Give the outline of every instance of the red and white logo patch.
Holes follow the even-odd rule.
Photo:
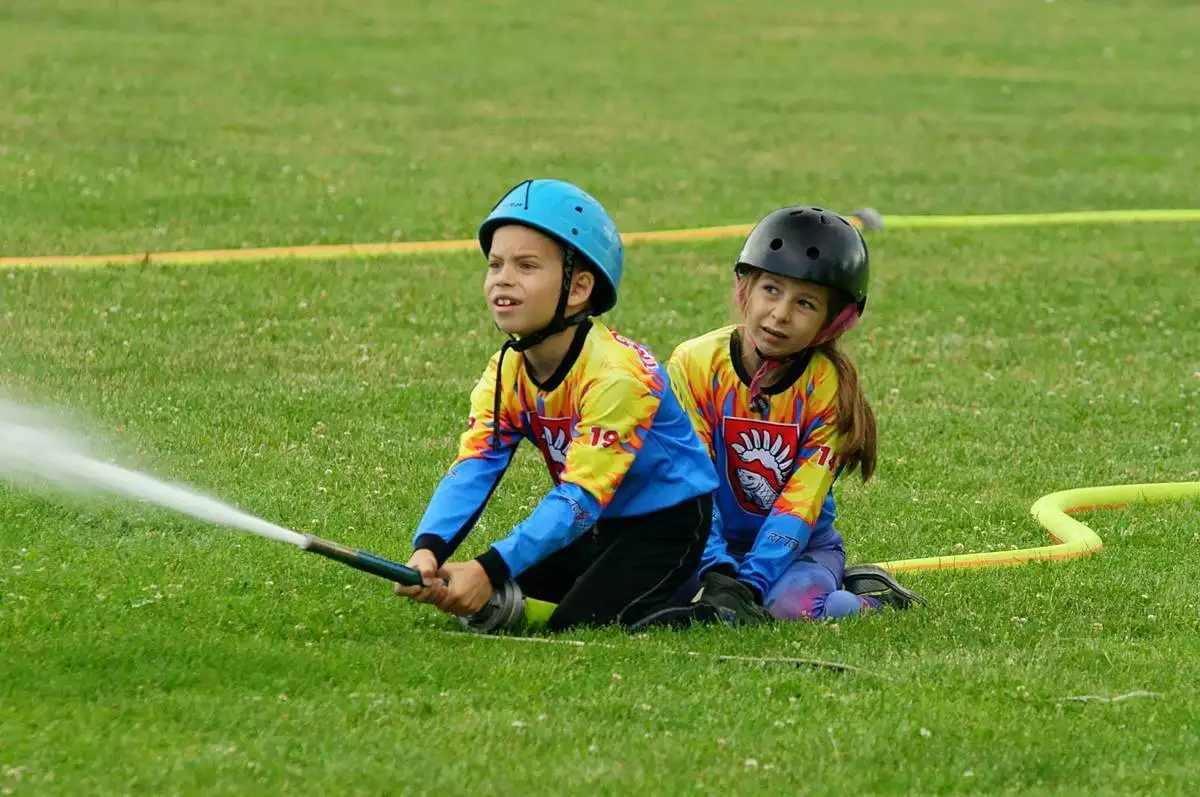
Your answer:
[[[536,443],[542,453],[554,483],[559,484],[567,461],[567,452],[571,442],[573,422],[571,417],[559,418],[545,418],[530,412],[529,417]]]
[[[727,478],[740,507],[746,512],[765,516],[769,514],[774,503],[791,474],[798,451],[798,427],[793,424],[783,424],[754,419],[726,417],[723,424]]]

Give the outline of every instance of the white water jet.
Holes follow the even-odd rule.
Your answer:
[[[29,488],[50,487],[60,491],[81,493],[99,490],[149,502],[209,522],[231,527],[304,548],[307,544],[303,535],[250,515],[229,505],[184,487],[163,482],[148,475],[99,460],[87,454],[83,445],[30,409],[0,399],[0,477]]]

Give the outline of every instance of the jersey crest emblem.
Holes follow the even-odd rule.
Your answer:
[[[753,419],[726,417],[723,422],[726,474],[732,492],[740,507],[748,513],[767,516],[792,472],[798,448],[798,427],[793,424],[785,424]]]
[[[573,419],[569,417],[561,418],[545,418],[531,412],[529,418],[535,441],[544,458],[554,484],[559,484],[567,462],[567,454],[572,438]]]

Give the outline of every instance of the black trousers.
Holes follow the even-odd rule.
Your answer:
[[[559,604],[547,623],[549,629],[556,631],[578,625],[633,624],[664,604],[698,569],[711,527],[712,498],[709,493],[647,515],[603,520],[578,540],[537,563],[515,579],[525,596]]]

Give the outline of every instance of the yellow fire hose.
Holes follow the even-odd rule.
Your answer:
[[[1021,564],[1032,561],[1056,561],[1084,556],[1099,550],[1104,545],[1099,536],[1085,524],[1073,518],[1071,514],[1100,509],[1122,509],[1131,504],[1158,503],[1200,497],[1200,482],[1184,482],[1102,486],[1072,489],[1051,493],[1037,500],[1031,507],[1031,514],[1046,530],[1054,541],[1053,545],[1015,550],[908,559],[880,563],[881,567],[893,572],[915,571],[948,568],[969,568]]]

